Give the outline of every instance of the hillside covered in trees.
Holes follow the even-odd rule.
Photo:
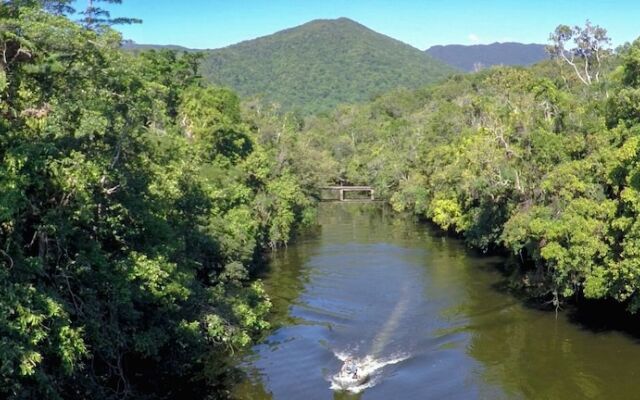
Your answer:
[[[286,110],[297,109],[305,114],[329,110],[339,104],[363,101],[398,87],[416,88],[439,80],[454,72],[452,68],[413,47],[373,31],[349,19],[342,18],[334,20],[318,20],[264,37],[244,42],[222,49],[205,52],[202,64],[202,74],[213,83],[234,88],[242,97],[261,96],[267,101],[279,103]]]
[[[484,251],[502,248],[515,256],[511,269],[517,286],[557,307],[564,301],[580,298],[610,300],[624,304],[632,314],[640,308],[639,228],[640,120],[638,101],[640,94],[640,40],[623,48],[615,55],[607,49],[608,37],[602,28],[587,23],[584,28],[561,26],[552,36],[557,61],[549,61],[530,68],[494,68],[475,74],[454,76],[444,83],[415,91],[401,90],[384,95],[365,105],[340,107],[329,116],[310,119],[304,133],[319,148],[328,149],[341,167],[334,179],[359,184],[374,184],[378,192],[387,196],[397,211],[407,210],[430,220],[443,229],[464,237],[469,244]],[[567,46],[576,36],[581,52]]]
[[[331,183],[371,184],[399,212],[412,212],[483,251],[503,251],[513,255],[509,268],[515,286],[554,308],[577,299],[607,300],[637,314],[640,303],[640,40],[611,52],[606,30],[588,23],[585,27],[560,26],[551,36],[554,59],[528,68],[502,67],[444,78],[452,70],[407,45],[377,34],[349,20],[320,21],[208,54],[202,63],[204,74],[226,85],[239,85],[243,99],[228,88],[210,85],[200,74],[200,54],[167,50],[122,52],[122,36],[109,25],[121,22],[96,5],[75,13],[69,1],[15,0],[0,3],[0,363],[0,398],[18,399],[226,398],[235,373],[228,359],[267,331],[270,302],[256,276],[265,252],[287,244],[297,228],[312,222],[318,187]],[[303,111],[325,110],[303,118],[299,112],[284,113],[272,100],[288,105],[307,104]],[[397,85],[404,86],[360,104],[332,107],[341,102],[361,101]],[[334,60],[330,67],[318,67],[317,59]]]

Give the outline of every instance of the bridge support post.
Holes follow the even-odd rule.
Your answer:
[[[374,201],[374,191],[372,188],[370,191],[370,200],[373,201]]]
[[[344,201],[345,199],[344,194],[345,192],[342,188],[340,191],[340,201]]]

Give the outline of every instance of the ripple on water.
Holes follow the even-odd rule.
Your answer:
[[[460,242],[431,235],[427,228],[392,214],[372,209],[363,212],[354,206],[342,205],[321,211],[322,234],[299,245],[294,243],[274,260],[273,273],[265,278],[265,286],[273,299],[279,328],[261,345],[256,346],[244,365],[253,379],[241,385],[234,394],[235,398],[252,400],[287,399],[315,400],[344,398],[381,399],[563,399],[628,399],[640,393],[640,382],[637,378],[637,361],[640,357],[640,346],[618,333],[597,334],[570,323],[564,317],[529,309],[495,286],[502,279],[492,266],[500,260],[478,257],[466,251]],[[368,383],[354,389],[357,393],[335,391],[334,375],[339,371],[345,355],[356,357],[373,377]]]

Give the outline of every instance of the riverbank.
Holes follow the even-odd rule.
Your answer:
[[[442,235],[429,226],[378,205],[352,204],[321,204],[319,211],[319,229],[314,233],[302,237],[274,255],[264,278],[264,287],[273,304],[272,323],[276,329],[238,363],[247,377],[234,389],[233,396],[238,399],[284,399],[304,397],[318,399],[349,398],[386,399],[402,394],[405,399],[563,398],[567,399],[630,398],[640,389],[634,370],[640,348],[633,337],[617,329],[597,330],[576,322],[572,311],[556,314],[529,307],[505,289],[505,280],[499,269],[506,259],[472,252],[459,240]],[[346,354],[361,358],[370,357],[381,364],[398,358],[403,360],[381,367],[373,384],[357,395],[331,391],[330,377],[340,368],[340,357]]]

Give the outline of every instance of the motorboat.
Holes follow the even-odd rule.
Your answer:
[[[369,375],[360,369],[358,367],[354,360],[347,359],[343,365],[339,373],[336,374],[333,378],[333,382],[342,389],[348,389],[362,385],[369,380]]]

